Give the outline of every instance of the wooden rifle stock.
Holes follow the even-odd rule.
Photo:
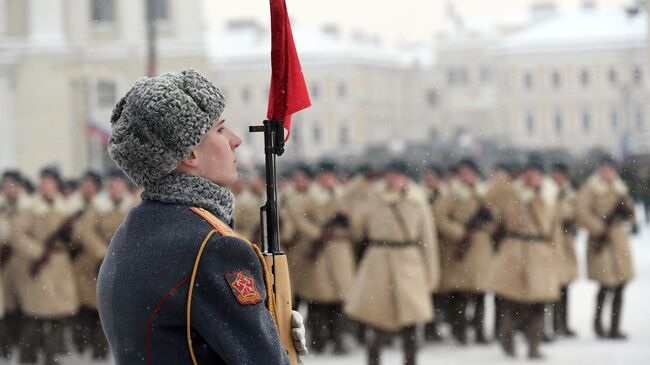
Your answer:
[[[267,201],[260,211],[261,229],[261,247],[267,265],[270,269],[272,278],[272,288],[268,295],[273,297],[275,301],[275,315],[282,345],[287,353],[292,365],[298,365],[299,361],[292,334],[292,297],[288,264],[286,256],[281,250],[279,238],[279,221],[276,179],[276,156],[282,155],[284,151],[284,127],[282,122],[265,120],[262,126],[253,126],[249,127],[249,132],[263,132],[265,144],[265,164]]]

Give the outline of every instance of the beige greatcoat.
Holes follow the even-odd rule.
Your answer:
[[[301,294],[304,298],[316,303],[341,303],[349,295],[355,274],[355,262],[351,239],[350,229],[338,227],[332,230],[332,239],[324,243],[324,247],[313,262],[307,257],[307,269],[305,273],[307,285],[303,286]],[[331,192],[326,191],[317,184],[313,184],[310,193],[318,208],[318,222],[323,232],[327,223],[338,214],[345,215],[345,209],[343,208],[339,188]]]
[[[308,189],[307,191],[301,191],[293,190],[284,195],[286,201],[281,208],[281,239],[283,247],[286,253],[290,272],[290,276],[293,295],[303,296],[307,287],[313,284],[308,281],[307,272],[309,268],[308,256],[312,242],[321,236],[321,228],[319,222],[319,208]]]
[[[96,286],[99,267],[105,256],[111,238],[130,210],[134,205],[134,200],[128,195],[116,205],[107,195],[101,194],[95,197],[76,222],[73,233],[75,240],[81,247],[81,253],[77,258],[74,264],[74,268],[79,297],[80,305],[93,309],[97,308]]]
[[[233,216],[235,221],[235,225],[237,232],[247,238],[252,242],[259,242],[261,238],[255,235],[258,232],[260,224],[260,209],[265,203],[265,198],[256,195],[249,189],[245,189],[235,200],[235,207]]]
[[[396,331],[405,327],[430,321],[433,317],[433,309],[431,299],[432,292],[437,289],[439,279],[438,252],[437,242],[432,225],[433,220],[425,198],[410,185],[404,194],[399,194],[385,190],[377,194],[376,198],[368,203],[366,211],[358,222],[354,222],[355,235],[359,237],[367,237],[372,244],[367,248],[361,260],[351,293],[345,306],[345,312],[351,317],[370,326],[388,331]],[[399,222],[392,207],[396,208],[404,222],[405,228]],[[406,246],[395,246],[395,242],[409,242],[413,243]]]
[[[503,298],[522,303],[536,303],[553,302],[559,299],[560,290],[556,267],[556,249],[554,245],[557,227],[556,203],[558,190],[557,185],[548,179],[544,179],[539,192],[535,192],[519,181],[513,183],[510,194],[500,194],[504,199],[495,203],[499,205],[497,220],[501,219],[508,233],[495,257],[491,278],[491,286],[495,293]]]
[[[480,183],[474,187],[468,186],[459,181],[455,181],[450,188],[449,193],[439,199],[435,209],[436,222],[443,254],[442,269],[441,292],[450,292],[457,291],[481,293],[486,291],[489,286],[489,274],[493,259],[493,248],[491,237],[492,224],[487,224],[471,233],[470,246],[461,261],[454,256],[456,248],[466,234],[470,220],[484,203],[483,198],[486,188]]]
[[[5,199],[0,205],[0,245],[8,245],[12,252],[11,256],[2,269],[2,275],[3,301],[2,305],[7,313],[13,312],[19,309],[18,289],[22,282],[26,281],[26,276],[28,261],[23,257],[16,254],[15,245],[11,240],[13,233],[12,233],[22,212],[29,208],[30,204],[30,196],[22,195],[17,198],[15,203],[11,204]]]
[[[568,286],[572,282],[576,280],[578,276],[578,265],[575,247],[575,235],[571,231],[567,231],[564,226],[564,222],[570,221],[575,223],[576,201],[576,193],[568,183],[566,186],[560,188],[557,210],[558,220],[558,231],[556,241],[557,245],[557,267],[559,280],[562,287]]]
[[[41,196],[35,196],[32,201],[29,208],[21,212],[17,218],[10,240],[14,246],[16,254],[22,259],[30,262],[19,276],[26,278],[20,285],[18,289],[18,294],[23,311],[26,315],[43,319],[58,319],[76,314],[79,305],[77,290],[74,277],[72,260],[63,243],[59,242],[55,243],[55,249],[40,272],[35,278],[31,278],[27,272],[32,263],[42,257],[45,251],[45,240],[58,229],[70,214],[70,210],[62,197],[56,197],[50,204]]]
[[[615,223],[609,230],[607,242],[598,254],[593,248],[595,238],[605,232],[606,228],[603,217],[612,212],[616,204],[622,201],[633,210],[633,203],[628,194],[627,188],[620,179],[608,184],[597,175],[592,175],[579,191],[577,199],[577,218],[579,223],[586,228],[589,234],[589,246],[587,256],[588,277],[607,287],[614,287],[628,282],[634,278],[634,272],[628,234],[623,222]]]

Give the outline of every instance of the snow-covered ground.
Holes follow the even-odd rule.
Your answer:
[[[541,347],[546,356],[545,363],[563,365],[634,365],[650,364],[650,226],[645,226],[633,240],[633,250],[637,276],[627,289],[625,295],[623,329],[630,337],[627,341],[617,342],[597,340],[593,334],[592,322],[597,285],[585,279],[585,265],[584,256],[586,243],[584,233],[580,234],[577,246],[580,257],[582,278],[571,287],[570,296],[570,323],[572,328],[578,332],[578,337],[574,339],[561,339]],[[518,338],[518,360],[507,359],[495,342],[486,346],[469,345],[465,347],[457,347],[451,339],[436,345],[425,344],[421,346],[418,356],[418,364],[478,364],[482,365],[499,364],[526,364],[526,347],[523,338]],[[304,361],[305,365],[365,364],[366,360],[364,348],[356,347],[346,356],[323,355],[307,357]],[[393,346],[384,350],[382,365],[402,364],[401,344],[396,340]],[[75,356],[63,360],[63,364],[77,365],[86,364],[101,364],[93,361],[87,355],[83,357]],[[493,310],[490,297],[487,318],[493,318]],[[9,362],[0,360],[0,365],[19,363],[14,359]],[[492,323],[488,320],[487,333],[492,333]]]

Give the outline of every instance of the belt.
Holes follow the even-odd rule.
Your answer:
[[[370,241],[366,243],[370,248],[370,246],[390,248],[401,248],[412,247],[420,244],[420,242],[412,241]]]
[[[549,237],[544,235],[530,235],[518,233],[507,233],[506,238],[528,241],[532,243],[549,243],[553,240]]]

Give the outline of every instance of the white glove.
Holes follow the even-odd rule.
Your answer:
[[[292,310],[292,336],[295,348],[299,356],[305,356],[309,353],[306,345],[305,329],[303,317],[298,311]]]

